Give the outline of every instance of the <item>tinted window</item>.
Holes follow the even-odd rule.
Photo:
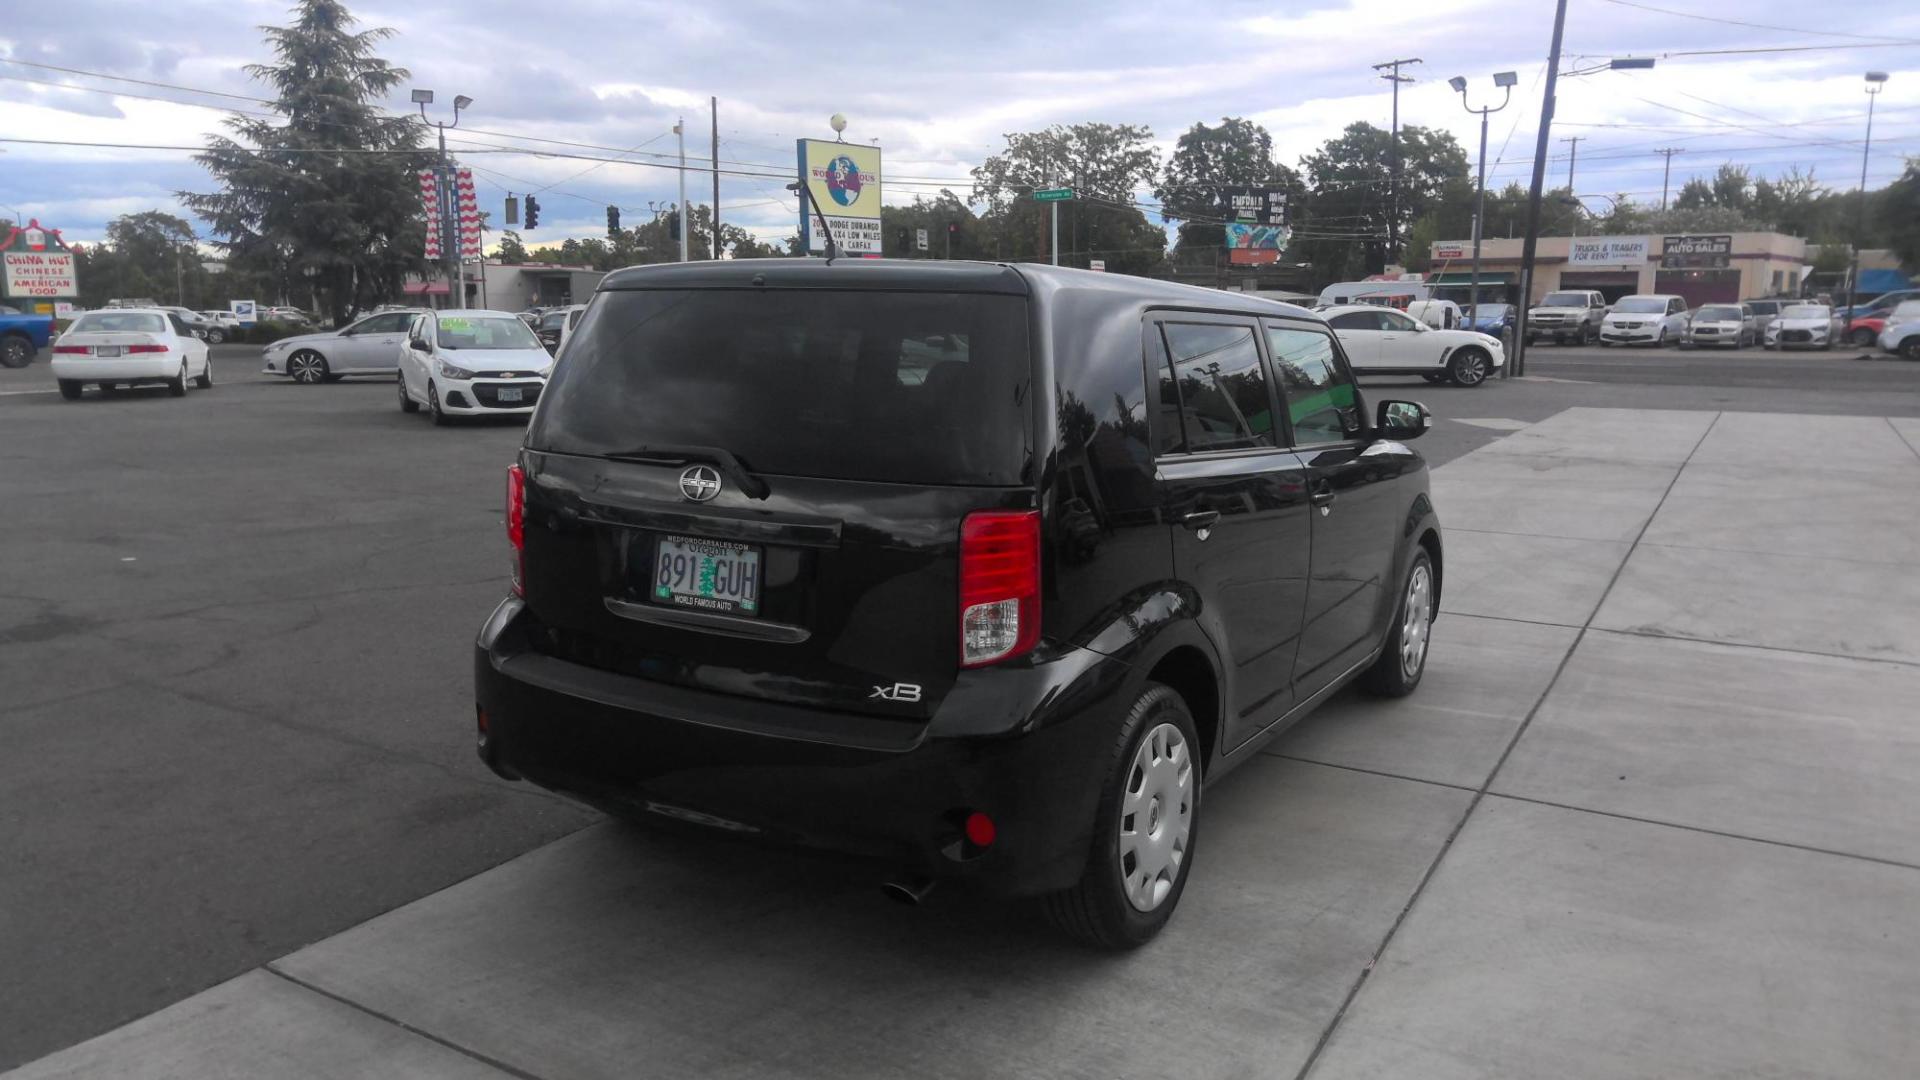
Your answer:
[[[1382,311],[1379,316],[1381,329],[1393,331],[1413,331],[1417,325],[1415,321],[1400,313],[1391,311]]]
[[[1564,308],[1587,307],[1590,299],[1588,295],[1580,292],[1554,292],[1548,294],[1540,303],[1541,307],[1556,308]]]
[[[1725,305],[1709,305],[1701,307],[1695,317],[1697,321],[1740,321],[1743,317],[1742,308]]]
[[[1329,325],[1336,330],[1380,330],[1379,313],[1371,312],[1351,312],[1332,317],[1329,321]]]
[[[1185,447],[1194,452],[1277,445],[1270,398],[1252,328],[1240,325],[1169,323],[1164,326],[1178,392]]]
[[[193,331],[185,321],[177,314],[168,314],[168,318],[176,335],[180,337],[193,337]]]
[[[642,290],[605,292],[577,328],[545,394],[527,443],[532,449],[585,454],[617,453],[644,445],[687,444],[725,448],[756,472],[890,482],[1010,485],[1022,483],[1029,456],[1030,374],[1026,301],[1021,297],[973,294],[765,289],[745,290]]]
[[[1180,396],[1169,353],[1164,340],[1162,328],[1156,325],[1149,330],[1148,360],[1156,387],[1157,414],[1156,429],[1157,450],[1161,453],[1184,453],[1187,448],[1181,414]]]
[[[1667,309],[1666,302],[1654,297],[1627,297],[1618,302],[1613,309],[1617,313],[1630,313],[1641,314],[1664,313]]]
[[[165,333],[168,329],[165,320],[158,314],[144,313],[94,312],[83,315],[69,328],[73,332],[120,332]]]
[[[358,326],[355,331],[358,334],[382,334],[403,332],[413,317],[406,313],[387,313],[370,318]]]
[[[1323,332],[1269,324],[1266,332],[1275,367],[1285,397],[1295,446],[1347,440],[1358,427],[1357,394],[1351,377],[1336,360],[1331,338]]]
[[[451,350],[501,350],[542,348],[522,320],[509,316],[448,316],[439,318],[437,325],[438,347]]]

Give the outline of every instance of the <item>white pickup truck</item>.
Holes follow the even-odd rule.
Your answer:
[[[1528,311],[1526,339],[1529,346],[1541,339],[1551,339],[1557,344],[1589,344],[1598,339],[1603,320],[1608,310],[1607,302],[1600,292],[1588,290],[1558,290],[1550,293]]]

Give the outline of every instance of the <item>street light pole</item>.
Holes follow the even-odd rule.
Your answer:
[[[1512,88],[1517,82],[1517,74],[1513,72],[1501,72],[1494,75],[1495,85],[1504,89],[1505,95],[1499,106],[1475,108],[1468,104],[1466,95],[1467,83],[1464,77],[1453,77],[1448,83],[1461,95],[1463,106],[1469,113],[1478,113],[1481,118],[1476,206],[1473,228],[1473,253],[1467,323],[1471,327],[1477,315],[1477,305],[1480,282],[1484,212],[1486,149],[1490,113],[1503,110],[1510,102]]]
[[[430,121],[427,116],[426,106],[434,102],[434,90],[415,89],[411,93],[411,101],[417,105],[423,122],[438,129],[438,226],[441,231],[442,256],[450,292],[449,306],[464,307],[464,269],[458,227],[448,230],[448,222],[457,221],[458,197],[453,188],[453,176],[447,152],[445,133],[448,128],[457,128],[461,112],[473,103],[473,98],[457,94],[453,102],[453,119],[451,123]]]
[[[684,127],[684,118],[674,125],[674,133],[678,136],[679,146],[679,222],[680,226],[679,261],[684,262],[689,261],[689,251],[691,224],[690,217],[687,211],[686,188],[686,169]]]
[[[1860,249],[1865,237],[1868,168],[1871,143],[1874,104],[1888,77],[1886,72],[1871,71],[1866,73],[1866,92],[1869,97],[1869,109],[1862,158],[1861,182],[1856,219],[1856,231],[1846,288],[1844,313],[1846,321],[1851,322],[1857,289]],[[1844,331],[1851,332],[1850,326],[1843,326]]]

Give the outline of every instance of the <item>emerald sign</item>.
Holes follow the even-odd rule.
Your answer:
[[[1038,189],[1033,192],[1033,198],[1037,201],[1045,202],[1058,201],[1070,201],[1075,197],[1072,188],[1053,188],[1051,189]]]

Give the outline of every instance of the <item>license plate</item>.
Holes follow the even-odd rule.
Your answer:
[[[500,388],[497,392],[497,399],[501,402],[519,402],[523,400],[523,388]]]
[[[754,546],[671,535],[658,540],[650,595],[656,602],[721,613],[757,615],[761,568],[761,551]]]
[[[118,357],[122,355],[122,346],[98,346],[95,350],[95,355],[103,357]]]

